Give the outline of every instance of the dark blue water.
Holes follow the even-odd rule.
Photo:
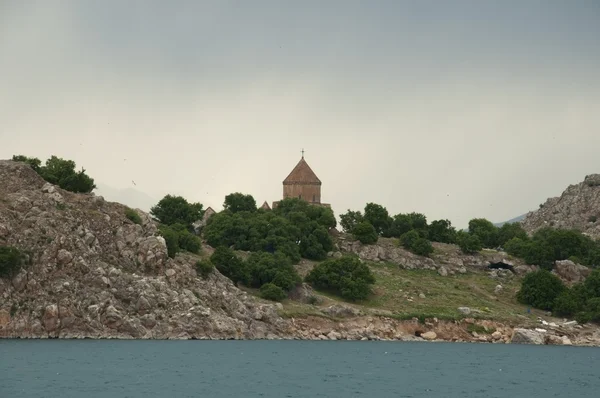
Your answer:
[[[81,398],[86,397],[135,398],[164,397],[403,397],[571,397],[600,397],[600,349],[576,347],[429,343],[375,342],[236,341],[122,341],[0,340],[0,398],[37,397]]]

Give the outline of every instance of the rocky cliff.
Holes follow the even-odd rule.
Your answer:
[[[0,160],[0,245],[15,246],[29,256],[29,264],[11,280],[0,279],[0,337],[90,337],[149,338],[262,338],[274,333],[280,334],[286,323],[276,314],[276,305],[262,304],[238,289],[226,278],[214,271],[206,280],[196,277],[194,256],[178,256],[175,260],[168,258],[165,241],[157,235],[157,227],[147,214],[139,212],[143,223],[137,225],[125,217],[126,206],[104,201],[102,197],[71,193],[47,183],[25,164]]]
[[[550,198],[546,202],[542,204],[538,210],[528,213],[526,217],[522,222],[523,227],[529,232],[533,232],[543,227],[569,228],[574,228],[578,229],[594,238],[600,238],[600,174],[593,174],[585,177],[584,181],[578,184],[569,186],[559,197]]]

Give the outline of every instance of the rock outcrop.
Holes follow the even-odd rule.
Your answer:
[[[277,313],[276,304],[264,304],[236,288],[231,281],[215,271],[205,280],[197,276],[194,269],[195,257],[182,255],[174,259],[168,258],[165,240],[157,234],[157,227],[147,214],[137,211],[143,221],[139,226],[125,217],[126,206],[108,202],[92,194],[73,194],[47,183],[25,164],[11,161],[0,161],[0,245],[14,246],[28,255],[28,265],[11,280],[0,279],[0,337],[151,338],[264,338],[270,335],[286,333],[287,324]]]
[[[338,248],[340,252],[332,252],[331,256],[335,256],[341,252],[357,254],[364,261],[378,262],[383,261],[395,264],[404,269],[423,269],[437,271],[439,275],[444,276],[468,272],[468,269],[480,271],[488,270],[490,263],[510,263],[517,274],[521,274],[533,271],[536,267],[527,265],[518,259],[507,260],[509,256],[505,253],[496,251],[485,251],[475,254],[463,254],[456,245],[432,242],[435,252],[429,257],[420,256],[410,252],[399,246],[394,239],[380,238],[376,244],[364,245],[347,234],[343,234],[338,237]],[[514,274],[508,270],[492,270],[491,277],[505,276],[509,277]]]
[[[552,271],[554,273],[558,276],[565,282],[570,285],[582,282],[591,274],[592,270],[588,267],[575,263],[569,260],[560,260],[555,262],[555,265]]]
[[[594,238],[600,238],[600,174],[593,174],[585,177],[584,181],[578,184],[569,186],[559,197],[550,198],[546,202],[542,204],[538,210],[528,213],[522,223],[524,229],[530,233],[544,227],[551,227],[569,229],[576,228]]]

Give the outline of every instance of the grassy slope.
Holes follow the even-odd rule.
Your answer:
[[[408,319],[419,316],[429,318],[436,317],[440,319],[457,319],[468,317],[491,319],[512,324],[528,324],[535,321],[537,315],[543,315],[542,311],[532,309],[531,313],[527,313],[527,307],[518,303],[515,296],[520,287],[521,278],[516,277],[492,279],[486,272],[474,272],[470,270],[467,274],[440,276],[436,271],[422,270],[404,270],[393,264],[385,263],[369,263],[376,278],[376,282],[373,289],[374,293],[368,300],[358,303],[344,303],[369,313],[378,313],[397,318]],[[319,309],[343,300],[327,293],[316,292],[323,302],[318,305],[302,304],[288,300],[284,302],[284,315],[291,316],[314,315],[318,314]],[[467,316],[460,313],[457,307],[468,307],[481,312],[474,312]],[[496,296],[494,290],[497,284],[503,284],[503,291]],[[426,298],[418,297],[422,293]]]

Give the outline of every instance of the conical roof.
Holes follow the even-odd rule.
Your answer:
[[[291,172],[283,182],[283,184],[321,184],[321,182],[304,159],[304,156],[301,159]]]

